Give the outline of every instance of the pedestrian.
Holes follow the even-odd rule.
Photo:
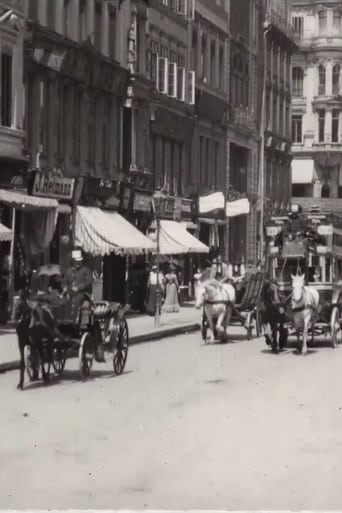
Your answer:
[[[179,299],[178,301],[179,286],[178,279],[176,273],[176,269],[174,264],[169,264],[169,271],[165,277],[166,291],[166,295],[164,304],[162,310],[168,313],[175,312],[179,312]]]
[[[156,309],[156,297],[157,293],[158,281],[157,266],[153,265],[148,277],[147,290],[146,312],[150,315],[155,315]],[[159,293],[160,303],[162,298],[162,294],[164,290],[164,278],[163,274],[159,271]],[[161,304],[160,304],[159,308],[161,311]]]

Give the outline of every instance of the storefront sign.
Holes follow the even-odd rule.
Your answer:
[[[139,193],[135,193],[134,197],[133,206],[133,211],[140,211],[149,212],[151,208],[152,199],[151,196]]]
[[[182,201],[181,210],[181,215],[182,219],[191,219],[193,216],[193,201],[189,199],[184,199],[183,197]]]
[[[88,177],[80,177],[79,183],[83,183],[83,188],[80,200],[81,200],[83,204],[92,205],[106,208],[116,210],[120,207],[121,201],[121,190],[122,186],[121,182],[106,179],[86,176]]]
[[[62,177],[56,174],[48,173],[43,173],[37,172],[35,175],[31,193],[35,196],[49,197],[52,198],[68,200],[72,200],[74,191],[75,179]]]

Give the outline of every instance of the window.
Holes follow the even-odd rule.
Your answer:
[[[335,64],[333,67],[332,76],[332,92],[335,96],[336,95],[340,93],[340,66],[339,64]]]
[[[321,64],[318,69],[319,75],[319,79],[318,94],[320,95],[324,95],[326,90],[326,73],[325,66],[324,66]]]
[[[1,125],[4,126],[10,127],[12,122],[12,56],[6,53],[2,53],[1,56]]]
[[[193,71],[189,71],[188,74],[188,99],[187,97],[188,102],[190,105],[194,105],[195,103],[195,72]]]
[[[79,7],[79,35],[80,41],[84,41],[86,40],[88,35],[87,22],[87,15],[86,0],[80,0]]]
[[[341,12],[338,11],[334,11],[333,14],[333,34],[341,34]]]
[[[177,98],[177,63],[175,62],[169,62],[168,65],[168,95],[173,98]]]
[[[102,3],[96,2],[95,5],[95,15],[94,13],[95,19],[94,41],[94,45],[97,50],[101,51],[102,28]]]
[[[339,139],[339,113],[340,111],[336,109],[333,109],[332,112],[332,129],[331,138],[332,142],[333,142],[337,143]]]
[[[302,68],[297,66],[296,66],[292,68],[292,92],[293,96],[303,96],[303,78],[304,74]]]
[[[216,46],[215,41],[212,41],[210,45],[210,84],[215,87],[217,86],[216,81],[216,67],[215,63],[216,59]]]
[[[325,183],[322,188],[321,195],[322,198],[330,198],[330,187],[329,185]]]
[[[183,67],[178,67],[177,70],[177,100],[181,101],[185,101],[185,68]]]
[[[107,7],[109,12],[108,35],[108,54],[111,59],[115,60],[116,54],[116,17],[114,9],[109,3]],[[140,47],[141,41],[141,36],[140,32],[141,28],[140,18],[137,21],[137,42]],[[140,53],[138,48],[138,68],[140,72],[141,58]]]
[[[168,62],[167,58],[162,57],[158,57],[157,62],[157,83],[156,87],[157,91],[163,94],[167,94],[168,90]]]
[[[318,109],[318,142],[324,142],[325,138],[325,111],[324,109],[320,109],[319,111]]]
[[[319,33],[321,34],[325,34],[327,31],[327,11],[320,11],[318,17],[319,15]]]
[[[158,42],[152,40],[150,44],[150,78],[155,85],[157,81],[157,62],[158,56],[159,46]]]
[[[214,155],[214,184],[212,184],[216,187],[218,187],[219,165],[220,150],[220,146],[219,142],[215,142]]]
[[[222,92],[224,89],[224,73],[225,69],[224,58],[224,47],[222,46],[220,46],[219,55],[219,88]]]
[[[206,37],[204,36],[202,36],[201,43],[201,53],[200,72],[200,76],[201,78],[205,78],[206,74],[207,64],[207,46]]]
[[[74,117],[73,121],[74,125],[73,136],[73,151],[74,155],[73,155],[75,163],[79,163],[80,159],[80,154],[81,140],[80,142],[81,134],[81,124],[82,102],[82,90],[78,90],[75,86],[74,93],[74,99],[73,103],[74,111]]]
[[[301,143],[302,141],[302,115],[293,115],[292,118],[292,141],[295,143]]]
[[[303,35],[303,24],[304,18],[301,16],[294,16],[292,19],[292,26],[295,33],[300,37],[304,36]]]

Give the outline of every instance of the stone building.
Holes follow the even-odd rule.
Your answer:
[[[268,0],[266,7],[265,32],[266,52],[265,75],[265,146],[264,179],[265,212],[276,211],[288,207],[291,199],[291,63],[292,54],[297,47],[295,34],[291,26],[291,2],[287,0]]]
[[[299,0],[292,3],[292,24],[300,39],[299,49],[294,56],[292,68],[292,142],[293,159],[292,166],[292,193],[295,201],[303,205],[304,209],[309,210],[314,207],[326,212],[342,211],[342,91],[341,87],[342,71],[342,10],[340,1],[309,1]]]

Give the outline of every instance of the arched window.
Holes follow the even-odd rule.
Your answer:
[[[322,198],[330,198],[330,186],[328,184],[324,184],[322,188],[321,195]]]
[[[339,64],[335,64],[333,67],[332,76],[332,91],[334,95],[336,95],[340,93],[340,66]]]
[[[293,96],[303,96],[303,78],[304,74],[302,68],[297,66],[296,66],[292,68],[292,92]]]
[[[324,95],[326,90],[326,71],[325,66],[321,64],[318,69],[319,75],[319,81],[318,94],[320,95]]]

